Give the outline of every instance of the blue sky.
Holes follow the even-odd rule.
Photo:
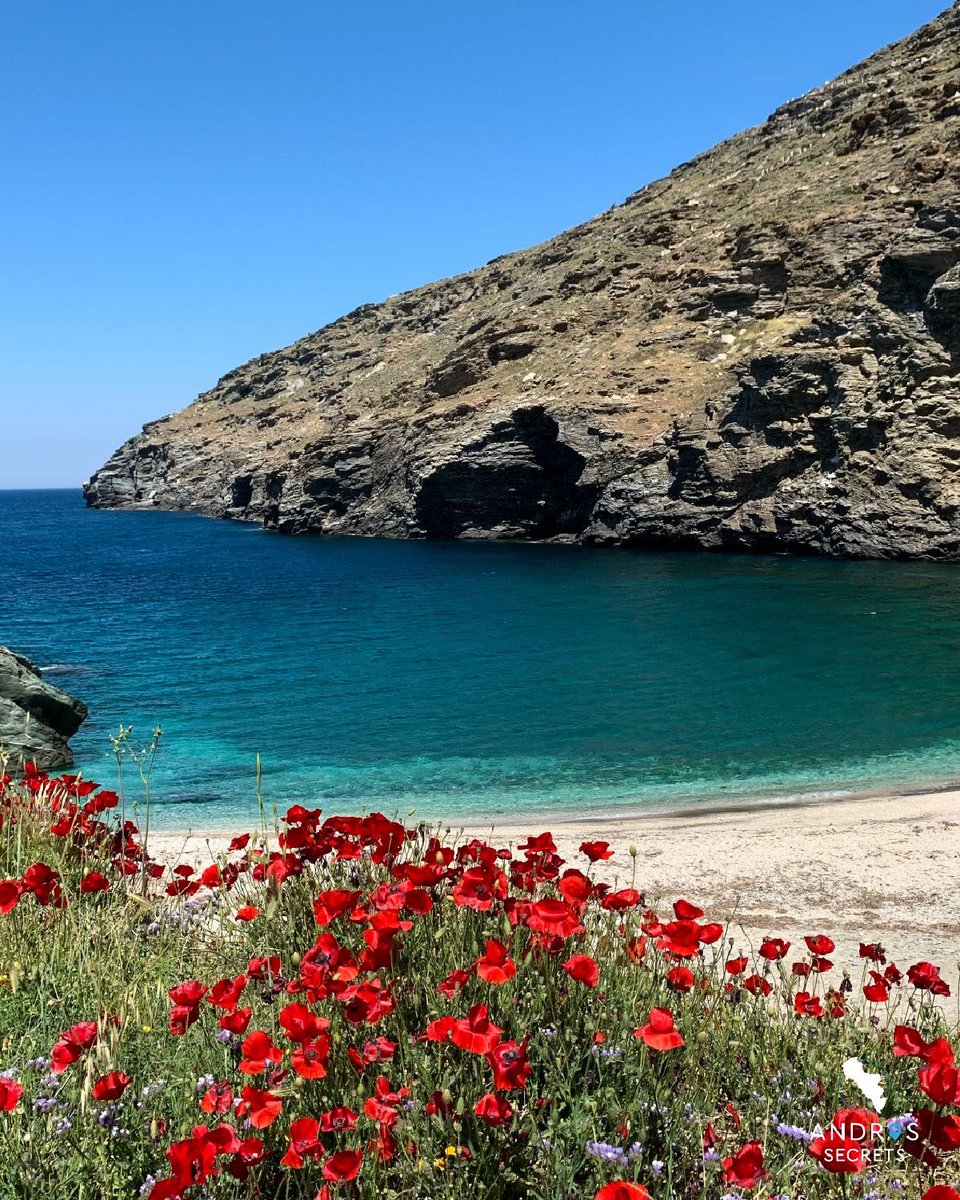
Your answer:
[[[356,0],[350,5],[319,0],[87,0],[73,4],[32,0],[5,6],[0,21],[0,172],[0,405],[3,433],[0,487],[76,486],[144,422],[181,407],[243,360],[296,339],[356,306],[480,264],[496,255],[533,244],[618,202],[639,187],[938,14],[947,0],[744,0],[728,5],[699,0]]]

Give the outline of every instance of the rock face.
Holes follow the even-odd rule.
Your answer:
[[[67,739],[76,733],[88,714],[86,705],[44,681],[37,667],[27,659],[0,645],[0,749],[9,754],[11,764],[15,766],[22,760],[32,760],[42,769],[46,770],[71,765],[73,758]]]
[[[133,436],[84,487],[91,505],[174,508],[255,521],[278,531],[425,537],[504,537],[889,557],[960,558],[960,8],[955,6],[924,28],[627,199],[624,203],[540,246],[493,261],[477,271],[358,309],[316,333],[232,371],[192,405]]]

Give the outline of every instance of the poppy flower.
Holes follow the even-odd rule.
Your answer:
[[[906,973],[909,981],[916,989],[929,991],[933,995],[950,996],[950,988],[941,977],[939,970],[935,965],[929,962],[920,962],[911,966]]]
[[[485,954],[477,959],[475,963],[476,974],[486,982],[496,985],[505,983],[516,975],[516,964],[509,956],[508,947],[494,939],[487,939]]]
[[[947,1185],[935,1185],[924,1192],[922,1200],[960,1200],[960,1192],[953,1188]]]
[[[648,1047],[659,1052],[666,1051],[681,1047],[685,1044],[683,1038],[675,1027],[673,1015],[669,1010],[655,1007],[651,1009],[647,1024],[635,1031],[634,1036],[644,1042]]]
[[[319,1017],[303,1004],[295,1003],[286,1006],[279,1015],[279,1024],[291,1041],[302,1044],[312,1042],[329,1030],[330,1023],[327,1018]]]
[[[260,910],[256,907],[249,904],[239,907],[235,915],[235,920],[243,922],[250,922],[254,920],[260,915]]]
[[[0,1078],[0,1112],[12,1112],[16,1107],[24,1093],[24,1089],[22,1085],[10,1079]]]
[[[21,894],[21,886],[18,881],[11,879],[0,880],[0,914],[8,914],[18,904]]]
[[[606,894],[601,903],[602,908],[609,911],[623,911],[635,907],[642,902],[642,896],[638,890],[631,888],[626,888]]]
[[[769,1174],[764,1168],[764,1157],[763,1150],[759,1142],[753,1141],[745,1144],[734,1155],[723,1158],[721,1164],[725,1182],[745,1190],[751,1189],[759,1184]]]
[[[600,975],[598,965],[592,957],[585,955],[574,955],[563,964],[563,970],[573,979],[583,984],[589,988],[595,988],[599,981]]]
[[[613,856],[613,852],[606,841],[585,841],[580,844],[579,849],[581,853],[585,854],[591,863],[608,859]]]
[[[93,1085],[91,1093],[93,1098],[98,1101],[116,1101],[121,1097],[131,1081],[130,1077],[120,1071],[113,1071],[99,1078]]]
[[[487,1054],[486,1058],[493,1071],[495,1088],[500,1091],[504,1091],[523,1088],[531,1074],[531,1066],[527,1060],[526,1051],[527,1042],[525,1038],[522,1043],[511,1042],[502,1042]]]
[[[239,1111],[248,1118],[252,1127],[257,1129],[266,1128],[274,1122],[282,1111],[283,1101],[277,1093],[269,1090],[261,1090],[249,1085],[244,1087],[241,1093],[242,1102]]]
[[[325,1035],[320,1035],[313,1041],[299,1045],[291,1057],[291,1067],[300,1078],[315,1079],[326,1077],[330,1048],[330,1039]]]
[[[596,1193],[594,1200],[650,1200],[649,1193],[643,1185],[622,1181],[615,1181],[602,1185]]]
[[[81,894],[88,894],[102,892],[109,890],[110,885],[108,880],[102,873],[96,872],[91,872],[82,878],[80,886],[80,890]]]
[[[582,931],[583,927],[577,914],[571,906],[564,901],[555,899],[543,899],[530,905],[526,923],[531,930],[566,940],[574,934]]]
[[[233,1104],[233,1092],[229,1084],[225,1081],[220,1081],[210,1086],[204,1094],[199,1103],[201,1110],[208,1113],[224,1114],[232,1110]]]
[[[328,1158],[324,1164],[322,1172],[323,1178],[330,1182],[347,1182],[356,1179],[359,1174],[362,1164],[362,1152],[348,1149],[339,1151]]]
[[[697,954],[700,948],[700,928],[694,920],[678,920],[661,926],[657,944],[658,948],[678,957],[691,957]]]
[[[886,961],[886,953],[882,945],[878,943],[859,943],[859,957],[883,965]]]
[[[226,978],[220,980],[210,988],[205,997],[207,1003],[223,1009],[227,1012],[234,1012],[247,982],[247,975],[241,975],[234,978]]]
[[[672,991],[685,994],[689,992],[693,986],[695,979],[693,972],[689,968],[682,966],[676,966],[667,972],[666,977],[667,985]]]
[[[455,1021],[450,1036],[453,1043],[463,1050],[477,1054],[488,1054],[494,1049],[500,1040],[501,1029],[489,1020],[489,1011],[486,1005],[478,1004],[471,1008],[467,1018]]]
[[[454,903],[461,907],[468,907],[476,911],[489,911],[496,900],[502,900],[507,896],[508,882],[506,876],[499,868],[479,866],[468,868],[462,873],[451,894]]]
[[[272,1041],[269,1035],[264,1030],[254,1030],[245,1039],[242,1044],[242,1058],[238,1065],[239,1071],[250,1076],[263,1073],[271,1063],[276,1063],[282,1061],[282,1052]]]
[[[754,995],[758,995],[769,996],[772,990],[772,986],[768,981],[758,974],[755,973],[743,980],[742,985],[747,991]]]
[[[748,960],[746,956],[742,956],[728,960],[725,965],[726,971],[733,976],[737,976],[743,973],[748,964]]]
[[[812,955],[819,956],[824,956],[832,953],[835,949],[835,942],[827,936],[821,934],[819,935],[808,935],[803,939]]]
[[[889,1000],[890,994],[889,988],[883,977],[876,972],[871,972],[872,982],[863,986],[863,992],[866,999],[872,1003],[883,1003]]]
[[[840,1110],[835,1114],[826,1130],[809,1144],[808,1149],[810,1156],[829,1172],[836,1174],[857,1174],[865,1170],[871,1164],[870,1152],[876,1137],[883,1127],[878,1115],[869,1110],[858,1108]]]
[[[225,1013],[218,1022],[220,1028],[236,1035],[240,1035],[246,1032],[251,1018],[252,1008],[241,1008],[229,1013]]]
[[[332,1133],[347,1132],[355,1128],[358,1120],[358,1113],[346,1106],[339,1106],[320,1114],[320,1127],[323,1132]]]
[[[933,1063],[919,1069],[918,1080],[920,1089],[938,1106],[960,1106],[960,1073],[954,1066],[943,1063]]]
[[[807,992],[798,992],[794,998],[794,1005],[795,1011],[799,1014],[820,1018],[824,1016],[825,1011],[819,997]]]
[[[294,1169],[302,1169],[308,1156],[318,1160],[324,1155],[325,1151],[320,1139],[320,1124],[315,1118],[303,1117],[292,1122],[289,1133],[289,1146],[281,1161],[281,1165]]]
[[[777,961],[785,957],[789,951],[791,943],[778,937],[767,937],[762,941],[759,952],[761,957],[768,961]]]
[[[457,993],[466,983],[470,979],[471,971],[456,968],[446,976],[436,988],[437,992],[445,997],[448,1001],[452,1001]],[[476,961],[480,963],[482,959]]]
[[[679,920],[696,920],[704,915],[704,910],[681,898],[674,902],[673,906],[675,917]]]
[[[513,1116],[513,1109],[507,1100],[494,1093],[487,1093],[474,1105],[474,1113],[488,1125],[495,1127],[509,1123]]]

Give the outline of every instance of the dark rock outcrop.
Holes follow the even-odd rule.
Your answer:
[[[184,410],[144,428],[84,485],[88,504],[103,506],[182,508],[261,523],[274,530],[421,537],[511,537],[866,556],[960,558],[960,8],[955,6],[926,27],[627,199],[625,203],[535,248],[495,260],[476,271],[359,309],[315,334],[236,369]]]
[[[38,668],[25,658],[0,645],[0,749],[10,756],[10,765],[17,766],[22,761],[33,761],[43,770],[69,766],[74,759],[67,740],[75,734],[89,713],[86,705],[44,681]]]

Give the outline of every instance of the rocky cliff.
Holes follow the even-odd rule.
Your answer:
[[[44,681],[38,668],[27,659],[0,645],[0,750],[9,755],[10,765],[15,767],[23,760],[35,762],[38,767],[45,770],[71,765],[73,758],[67,739],[76,733],[88,714],[86,705]]]
[[[627,199],[624,203],[542,245],[498,259],[471,273],[360,308],[314,334],[238,368],[182,411],[144,427],[84,486],[88,504],[182,509],[257,521],[275,530],[410,537],[511,537],[875,556],[960,557],[960,8],[955,6],[924,28]]]

